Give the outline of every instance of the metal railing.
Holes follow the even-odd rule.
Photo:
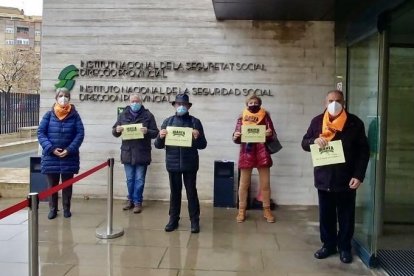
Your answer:
[[[39,118],[40,94],[33,94],[0,92],[0,134],[14,133],[19,131],[20,127],[24,127],[37,126],[39,123]]]

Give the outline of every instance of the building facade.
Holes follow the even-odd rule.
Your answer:
[[[317,203],[317,196],[313,184],[313,170],[309,154],[302,151],[300,141],[311,119],[323,111],[323,100],[327,91],[337,88],[345,91],[348,111],[358,115],[364,121],[371,148],[371,158],[366,179],[358,193],[358,207],[355,240],[359,254],[368,265],[375,265],[383,252],[393,249],[399,251],[414,248],[412,232],[414,198],[413,173],[413,81],[412,75],[413,61],[414,5],[412,0],[384,1],[335,0],[313,1],[233,1],[189,0],[116,2],[109,0],[98,1],[94,0],[59,3],[51,0],[44,0],[41,114],[49,109],[54,101],[54,86],[62,69],[69,65],[75,65],[80,72],[72,91],[72,98],[84,121],[86,129],[86,138],[81,150],[81,165],[83,171],[111,157],[115,157],[115,195],[122,198],[126,193],[124,173],[119,160],[120,141],[111,136],[111,128],[116,119],[117,109],[127,104],[128,94],[133,91],[141,93],[145,106],[153,112],[160,127],[164,118],[174,113],[170,103],[177,93],[189,93],[193,106],[189,112],[203,121],[208,142],[207,149],[200,152],[200,166],[198,184],[201,200],[213,200],[213,169],[215,160],[235,160],[237,168],[238,147],[230,140],[236,120],[243,108],[245,96],[254,93],[261,95],[266,109],[270,112],[284,149],[273,157],[276,164],[271,169],[272,198],[279,204],[312,205]],[[144,198],[149,199],[168,199],[169,190],[163,151],[153,149],[153,163],[149,168]],[[82,181],[74,189],[77,195],[106,196],[106,174],[102,172]],[[257,185],[257,176],[253,175],[252,186]],[[400,268],[405,262],[400,258]]]
[[[270,112],[284,148],[281,152],[273,156],[275,165],[271,168],[272,180],[272,198],[280,204],[316,204],[312,178],[312,167],[310,157],[300,147],[300,142],[311,118],[322,111],[324,94],[334,86],[335,55],[333,22],[300,21],[294,22],[217,21],[212,2],[208,0],[186,1],[182,0],[123,3],[116,3],[111,0],[62,3],[45,0],[43,16],[41,114],[48,110],[54,101],[54,86],[62,69],[72,64],[80,69],[72,94],[72,100],[82,116],[86,129],[85,141],[81,149],[81,167],[85,170],[110,157],[116,158],[115,179],[115,196],[122,197],[126,195],[125,179],[122,166],[119,162],[120,140],[111,136],[111,128],[116,119],[118,107],[123,107],[128,103],[127,96],[132,91],[138,91],[144,97],[144,105],[153,112],[160,127],[166,117],[175,113],[170,103],[177,93],[188,92],[193,106],[189,112],[201,120],[204,126],[208,142],[207,150],[200,151],[200,167],[198,181],[199,192],[201,200],[213,200],[213,169],[215,160],[235,160],[237,164],[239,146],[233,143],[231,138],[238,117],[244,107],[245,96],[256,92],[263,97],[264,107]],[[165,170],[164,151],[153,149],[153,162],[149,168],[145,192],[145,199],[169,199],[168,177]],[[102,173],[83,181],[75,187],[75,193],[99,196],[106,196],[106,175]],[[257,183],[256,175],[253,179],[253,188]]]
[[[42,20],[41,16],[28,16],[24,15],[24,11],[16,8],[0,7],[0,48],[7,49],[13,48],[26,49],[34,49],[35,52],[40,54],[41,48]]]

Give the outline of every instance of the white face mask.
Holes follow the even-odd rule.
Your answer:
[[[58,100],[58,104],[63,107],[67,105],[69,102],[69,101],[68,97],[59,97]]]
[[[339,103],[335,101],[332,101],[327,107],[328,113],[332,116],[336,116],[341,113],[341,112],[343,109],[342,105]]]

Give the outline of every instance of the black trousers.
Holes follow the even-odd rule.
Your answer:
[[[189,216],[191,221],[199,221],[200,209],[199,200],[197,191],[196,186],[196,181],[197,171],[193,172],[169,172],[170,188],[170,208],[169,210],[170,220],[178,221],[180,217],[181,206],[182,184],[184,181],[188,203],[188,208]]]
[[[64,174],[54,173],[52,174],[47,174],[48,187],[50,188],[56,186],[61,183],[60,182],[60,178],[62,181],[63,182],[72,178],[74,174]],[[62,201],[63,209],[66,210],[70,210],[72,193],[72,184],[68,187],[63,189],[62,192]],[[58,193],[54,193],[49,198],[49,207],[51,211],[57,211],[58,209]]]
[[[351,241],[353,237],[355,224],[355,207],[356,191],[336,192],[330,192],[318,190],[319,204],[320,232],[320,237],[324,247],[333,248],[337,248],[341,251],[347,251],[351,250]],[[339,231],[337,231],[337,223],[339,226]]]

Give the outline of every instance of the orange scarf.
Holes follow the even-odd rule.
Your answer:
[[[331,141],[334,137],[337,131],[342,131],[342,130],[347,119],[346,111],[342,111],[340,115],[331,122],[330,120],[328,111],[325,111],[323,119],[322,130],[322,134],[320,134],[320,137],[324,137],[327,141]]]
[[[242,124],[245,125],[256,125],[264,119],[266,115],[266,112],[264,108],[260,108],[260,110],[256,113],[251,113],[246,107],[243,111],[242,118]]]
[[[73,105],[69,104],[64,107],[60,106],[60,105],[55,103],[53,109],[56,116],[57,116],[59,120],[63,120],[70,112],[72,108],[72,106]]]

